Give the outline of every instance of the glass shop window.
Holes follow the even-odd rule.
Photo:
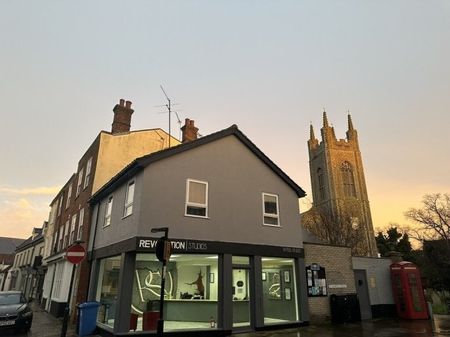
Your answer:
[[[298,321],[298,309],[296,292],[297,284],[296,286],[294,259],[290,258],[262,257],[262,275],[261,275],[263,286],[263,301],[264,321],[265,325],[276,324],[286,322]]]
[[[165,299],[165,307],[164,330],[176,330],[215,328],[217,319],[218,280],[218,255],[213,255],[173,254],[167,264],[167,270],[164,293]],[[131,330],[140,331],[156,330],[159,313],[159,305],[161,277],[161,264],[154,254],[145,253],[136,255],[136,265],[131,310],[131,318],[136,322],[135,326],[131,326]]]
[[[97,290],[96,299],[100,304],[99,312],[97,318],[98,322],[105,324],[111,327],[114,327],[114,319],[118,295],[119,279],[119,275],[121,267],[121,259],[119,255],[115,257],[105,258],[100,261],[99,275],[97,285]]]

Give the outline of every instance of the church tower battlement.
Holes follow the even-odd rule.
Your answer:
[[[312,124],[310,126],[310,137],[308,143],[311,183],[313,198],[313,207],[318,207],[326,209],[339,218],[345,206],[348,210],[349,204],[354,211],[355,226],[362,230],[365,243],[358,250],[361,255],[377,256],[377,251],[367,191],[361,154],[359,147],[357,130],[354,128],[352,118],[348,114],[348,128],[346,132],[346,139],[337,139],[335,134],[334,127],[330,126],[326,112],[323,111],[323,125],[321,129],[321,142],[316,138]]]

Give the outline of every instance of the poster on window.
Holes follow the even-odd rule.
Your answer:
[[[314,297],[327,296],[327,290],[326,277],[325,268],[317,264],[314,263],[306,267],[307,287],[309,297]]]

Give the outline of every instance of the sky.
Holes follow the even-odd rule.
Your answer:
[[[166,103],[160,84],[171,98],[180,117],[193,119],[201,134],[206,135],[235,124],[270,158],[307,192],[308,196],[300,201],[301,212],[312,202],[307,144],[310,122],[319,136],[324,107],[339,139],[345,138],[347,111],[351,113],[354,125],[358,132],[374,226],[383,229],[391,223],[408,224],[403,214],[409,207],[418,207],[424,193],[450,192],[450,1],[387,0],[309,1],[294,0],[166,1],[38,1],[6,0],[0,2],[0,217],[0,236],[26,238],[48,218],[49,204],[60,188],[76,170],[78,160],[101,130],[110,131],[114,106],[122,98],[133,101],[132,129],[168,128],[168,116],[160,106]],[[178,125],[175,116],[172,120],[172,133],[178,137]]]

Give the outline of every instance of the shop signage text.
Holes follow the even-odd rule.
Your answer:
[[[171,240],[171,246],[173,251],[205,251],[209,248],[206,242],[196,242],[184,240]],[[138,239],[138,249],[155,249],[156,247],[157,239]]]

